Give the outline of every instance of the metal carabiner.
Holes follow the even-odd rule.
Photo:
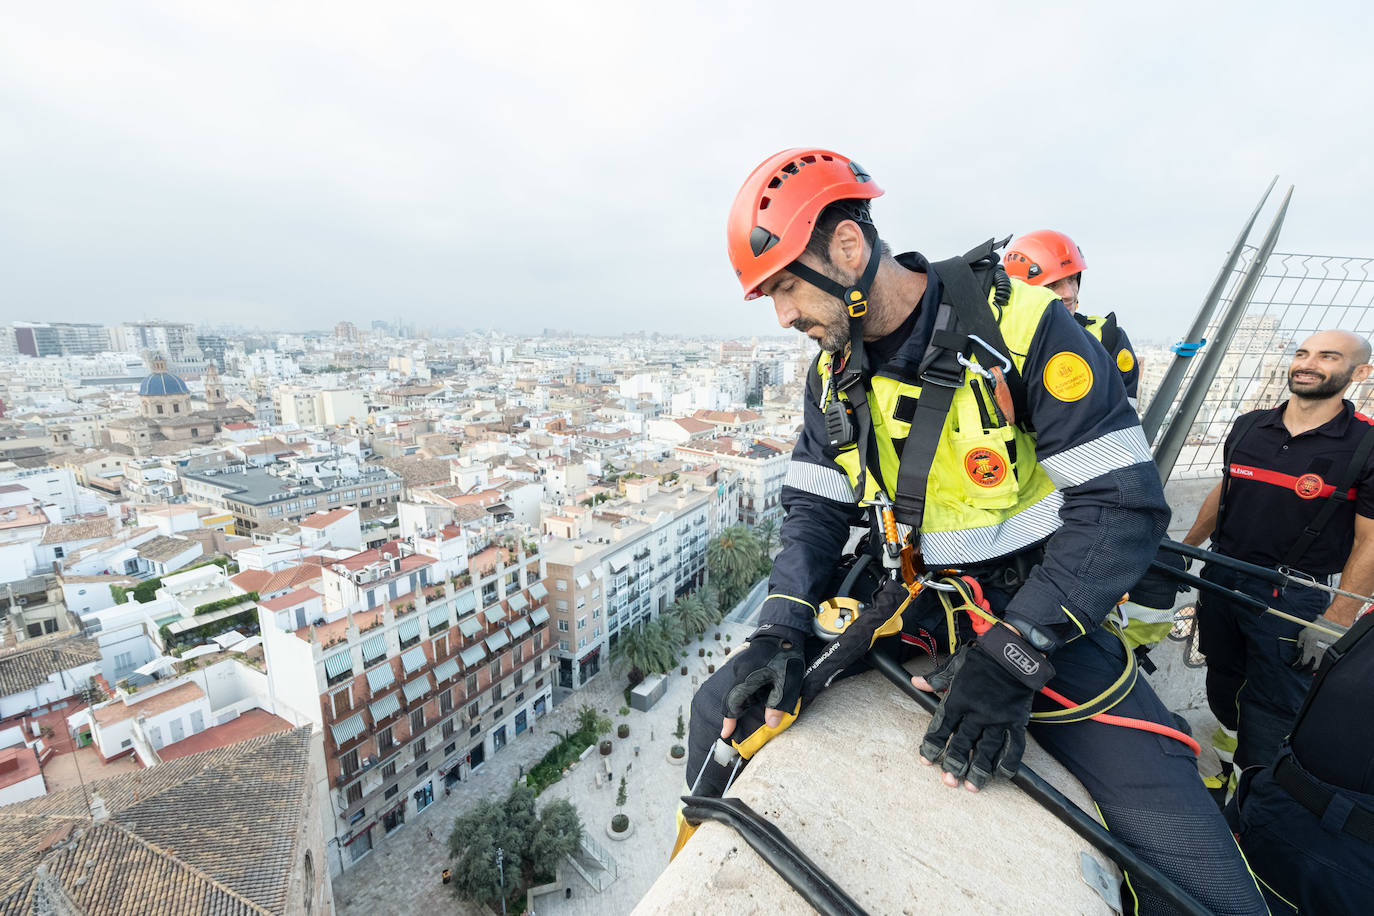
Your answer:
[[[978,344],[987,353],[1000,361],[1002,370],[1005,374],[1011,372],[1013,365],[1011,359],[998,351],[981,338],[975,335],[968,335],[968,340]],[[987,374],[987,370],[978,370],[987,377],[992,378]],[[960,362],[967,366],[968,364],[960,356]]]

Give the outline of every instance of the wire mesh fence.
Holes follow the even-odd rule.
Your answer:
[[[1277,406],[1288,397],[1288,370],[1295,350],[1306,337],[1320,330],[1346,329],[1369,339],[1374,333],[1374,258],[1345,257],[1274,252],[1269,258],[1219,370],[1206,395],[1173,470],[1172,478],[1197,478],[1220,476],[1223,441],[1236,418],[1247,411]],[[1222,316],[1236,295],[1242,279],[1258,251],[1247,245],[1233,271],[1206,335],[1210,346],[1216,332],[1216,316]],[[1374,416],[1374,379],[1355,384],[1347,395],[1362,413]],[[1142,377],[1142,403],[1152,396],[1161,376]],[[1193,358],[1181,391],[1192,384],[1200,359]]]

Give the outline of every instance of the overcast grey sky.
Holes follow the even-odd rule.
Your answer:
[[[860,161],[887,191],[874,210],[893,247],[946,257],[986,238],[1051,226],[1072,234],[1086,251],[1085,311],[1115,310],[1137,340],[1179,335],[1270,176],[1282,176],[1261,228],[1289,182],[1298,185],[1279,249],[1373,256],[1368,3],[688,3],[9,3],[0,12],[0,311],[5,319],[116,321],[147,317],[239,322],[293,330],[400,315],[420,326],[751,334],[777,331],[769,304],[742,302],[724,251],[725,212],[741,180],[764,157],[788,145],[826,145]]]

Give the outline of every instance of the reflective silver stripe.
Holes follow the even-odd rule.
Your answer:
[[[957,531],[923,532],[921,536],[922,555],[928,565],[964,565],[1001,557],[1041,541],[1056,531],[1061,525],[1059,510],[1063,503],[1063,495],[1055,489],[1034,505],[994,525]]]
[[[1172,623],[1175,614],[1172,609],[1163,610],[1145,607],[1128,601],[1120,605],[1119,609],[1126,618],[1144,623]]]
[[[1109,433],[1057,454],[1039,459],[1055,486],[1061,489],[1079,485],[1107,473],[1154,460],[1140,425]]]
[[[790,462],[784,485],[789,486],[831,500],[851,504],[855,502],[854,493],[847,477],[842,471],[795,459]]]

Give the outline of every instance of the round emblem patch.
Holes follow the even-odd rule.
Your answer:
[[[993,488],[1000,484],[1006,477],[1006,463],[1000,454],[988,447],[975,447],[966,453],[964,460],[966,472],[972,481],[980,487]]]
[[[1303,475],[1297,479],[1294,485],[1294,489],[1297,495],[1304,499],[1313,499],[1319,496],[1325,484],[1323,478],[1316,474],[1309,473]]]
[[[1135,360],[1130,350],[1122,348],[1117,355],[1116,363],[1120,371],[1124,373],[1132,370],[1135,365]]]
[[[1054,355],[1048,361],[1043,372],[1043,383],[1047,391],[1056,398],[1065,402],[1073,402],[1082,398],[1091,390],[1093,382],[1092,370],[1083,358],[1076,353],[1065,351]]]

